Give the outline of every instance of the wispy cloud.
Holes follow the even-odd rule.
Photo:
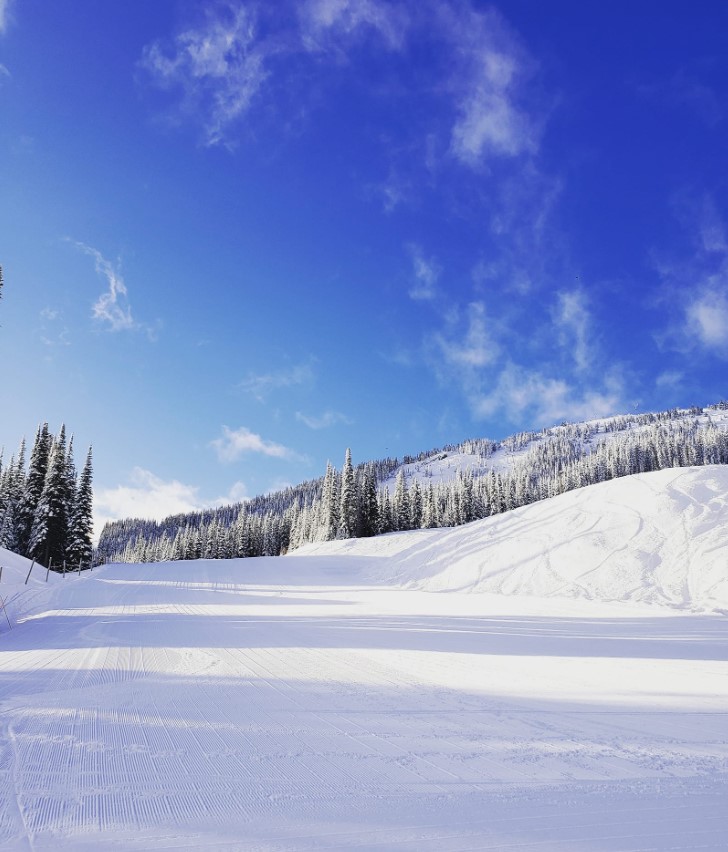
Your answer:
[[[620,373],[616,369],[606,374],[603,388],[599,389],[581,387],[562,378],[556,378],[540,371],[508,362],[498,373],[491,391],[472,396],[471,402],[475,415],[486,419],[496,414],[503,414],[514,423],[526,416],[538,423],[551,423],[563,420],[581,421],[612,415],[624,406],[624,384]]]
[[[431,366],[444,386],[458,391],[476,419],[496,418],[525,426],[568,420],[590,419],[613,413],[625,405],[627,377],[621,365],[608,363],[595,342],[594,322],[586,306],[586,297],[578,290],[555,293],[551,310],[532,301],[502,306],[500,312],[488,311],[483,300],[472,301],[464,312],[452,306],[442,318],[442,329],[430,337],[425,348]],[[553,339],[559,340],[559,346],[554,348]]]
[[[0,0],[0,34],[4,33],[8,25],[9,19],[9,10],[13,0]]]
[[[451,328],[443,333],[435,333],[434,340],[438,349],[446,364],[459,369],[463,368],[468,371],[484,367],[494,363],[500,354],[500,347],[488,327],[485,305],[481,302],[472,302],[467,309],[467,325],[464,335],[459,334],[453,327],[457,320],[457,313],[453,313],[445,320]]]
[[[301,458],[294,451],[280,444],[265,439],[245,427],[241,427],[236,430],[232,430],[226,426],[222,426],[223,436],[214,440],[209,444],[214,448],[220,461],[228,463],[236,461],[244,455],[250,453],[260,454],[270,457],[285,459],[294,459]]]
[[[206,21],[199,27],[185,30],[169,42],[156,41],[144,48],[140,65],[161,88],[181,90],[183,110],[202,116],[205,144],[214,145],[228,141],[228,128],[247,113],[270,73],[265,64],[280,48],[275,41],[258,37],[256,8],[251,4],[227,2],[208,7]]]
[[[557,303],[554,313],[554,320],[562,347],[571,353],[577,370],[584,371],[590,368],[593,362],[592,339],[591,329],[592,323],[585,294],[582,290],[561,291],[557,295]]]
[[[301,6],[300,13],[304,46],[309,50],[320,50],[338,46],[341,37],[350,37],[364,30],[376,32],[391,49],[401,48],[408,26],[408,15],[403,5],[383,2],[379,0],[309,0]]]
[[[656,387],[661,389],[668,388],[675,388],[682,384],[685,377],[684,372],[673,370],[669,370],[663,372],[658,375],[655,381]]]
[[[728,281],[714,278],[693,298],[689,299],[686,309],[687,332],[702,346],[724,357],[728,357]]]
[[[304,386],[312,384],[315,378],[312,362],[305,362],[287,369],[257,374],[251,373],[237,385],[238,389],[251,394],[261,402],[274,390],[289,388],[297,386]]]
[[[78,249],[94,259],[95,269],[97,273],[107,280],[108,290],[100,295],[92,307],[92,314],[95,319],[102,323],[106,324],[109,330],[114,331],[130,330],[138,327],[133,318],[128,298],[128,292],[120,271],[96,249],[82,242],[67,240]]]
[[[438,10],[444,33],[453,46],[454,72],[449,83],[454,98],[457,117],[452,128],[451,152],[461,162],[470,166],[481,166],[493,157],[512,157],[535,152],[538,147],[540,131],[537,121],[526,106],[524,94],[525,84],[532,72],[534,63],[500,14],[495,9],[477,10],[465,4],[443,4]]]
[[[663,297],[659,305],[672,314],[666,328],[656,335],[657,342],[664,348],[687,354],[707,354],[724,359],[728,358],[728,230],[710,197],[698,200],[681,198],[676,203],[676,213],[683,222],[692,244],[690,250],[681,259],[678,252],[671,258],[661,258],[654,261],[662,282]]]
[[[409,296],[415,300],[433,300],[437,294],[436,285],[441,273],[441,268],[434,258],[426,258],[421,246],[415,243],[409,243],[408,248],[413,266],[414,284],[409,290]]]
[[[338,424],[351,424],[352,420],[341,412],[328,410],[319,416],[308,416],[299,411],[295,413],[296,420],[303,423],[312,430],[319,430],[329,428]]]
[[[41,329],[41,340],[45,346],[49,347],[60,346],[71,346],[70,330],[63,324],[60,312],[56,309],[46,307],[40,311]]]

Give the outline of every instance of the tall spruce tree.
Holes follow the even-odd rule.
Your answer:
[[[394,496],[392,503],[393,522],[396,530],[400,531],[409,530],[411,526],[410,502],[404,470],[400,469],[396,479]]]
[[[68,535],[68,516],[67,512],[68,500],[68,465],[66,447],[65,427],[62,427],[59,435],[53,443],[42,493],[35,511],[28,548],[28,555],[47,566],[52,562],[56,569],[62,565],[66,557],[66,547]]]
[[[67,553],[67,558],[72,565],[90,565],[92,557],[92,533],[93,523],[92,519],[93,505],[92,480],[92,449],[90,446],[85,464],[79,479],[78,486],[75,491],[72,510],[69,519],[69,533]]]
[[[351,456],[351,450],[347,447],[344,465],[341,476],[341,491],[339,521],[337,537],[345,539],[355,537],[357,527],[357,499],[354,473]]]
[[[41,498],[48,468],[51,440],[47,422],[37,429],[24,489],[17,511],[17,538],[18,552],[22,555],[29,555],[29,546],[36,510]]]

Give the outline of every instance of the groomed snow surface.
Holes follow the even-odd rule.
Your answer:
[[[423,531],[307,547],[285,558],[110,566],[45,584],[43,573],[25,585],[26,562],[0,551],[4,571],[0,587],[14,625],[0,624],[0,848],[5,849],[477,850],[608,851],[728,849],[728,468],[711,467],[665,471],[609,482],[454,530]]]

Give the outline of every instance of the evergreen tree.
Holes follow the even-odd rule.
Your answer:
[[[347,447],[344,465],[341,476],[341,490],[339,520],[339,524],[336,537],[343,539],[355,537],[357,526],[357,498],[355,484],[354,473],[351,456],[351,450]]]
[[[405,475],[404,470],[400,469],[396,481],[392,507],[393,521],[396,530],[401,531],[410,529],[410,504]]]
[[[53,443],[46,476],[41,496],[35,511],[28,548],[28,555],[48,567],[50,559],[56,567],[60,567],[66,557],[66,544],[68,535],[67,492],[68,483],[65,431],[63,427],[58,437]]]
[[[17,511],[17,534],[18,552],[22,555],[29,556],[29,549],[30,539],[36,512],[43,491],[47,473],[51,442],[47,422],[37,429],[24,489]]]
[[[327,462],[327,469],[323,484],[321,504],[322,517],[321,518],[322,536],[325,541],[336,539],[339,523],[339,476],[331,464]]]
[[[368,537],[377,535],[379,531],[379,507],[377,497],[376,478],[371,466],[367,466],[363,471],[360,490],[360,504],[361,508],[359,536]]]
[[[92,449],[90,446],[74,497],[73,505],[69,520],[69,538],[67,552],[67,557],[72,565],[90,565],[92,557],[92,531],[93,523],[92,519],[93,505],[92,480]]]

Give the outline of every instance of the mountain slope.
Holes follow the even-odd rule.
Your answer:
[[[374,538],[307,545],[289,556],[357,557],[361,568],[371,571],[379,580],[431,591],[461,591],[643,602],[703,610],[728,609],[728,466],[668,469],[601,483],[457,528],[396,533]]]

